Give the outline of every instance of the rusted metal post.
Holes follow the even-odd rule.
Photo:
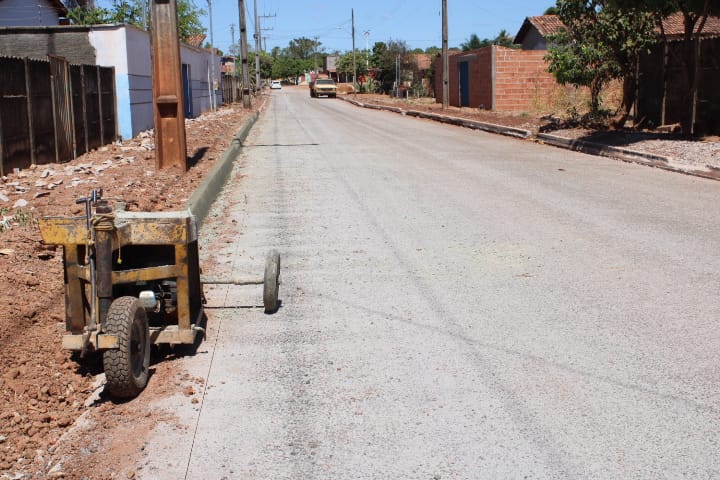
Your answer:
[[[152,0],[153,83],[153,92],[156,156],[156,168],[161,169],[176,166],[187,172],[188,167],[183,105],[180,50],[177,23],[177,11],[176,0]]]
[[[112,214],[112,209],[109,205],[108,200],[98,200],[96,207],[96,215],[104,217],[96,217],[95,228],[96,281],[97,288],[98,310],[97,318],[101,326],[104,325],[107,315],[113,299],[112,264],[112,241],[114,234],[114,227],[112,219],[108,215]],[[101,222],[97,220],[101,218]]]
[[[37,161],[36,156],[35,135],[33,117],[33,108],[31,84],[31,73],[29,60],[26,56],[24,59],[25,75],[25,92],[27,104],[28,118],[28,128],[30,148],[31,165],[35,165]]]

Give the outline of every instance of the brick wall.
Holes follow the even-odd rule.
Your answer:
[[[547,65],[544,59],[545,51],[516,50],[498,46],[493,46],[449,56],[449,100],[451,106],[460,106],[460,93],[459,64],[467,61],[469,70],[470,107],[489,109],[507,112],[520,112],[542,110],[549,100],[556,98],[564,91],[556,82],[553,76],[546,71]],[[437,103],[442,101],[442,60],[438,56],[436,60],[435,91]]]
[[[541,50],[536,51],[518,50],[495,46],[495,107],[496,111],[515,112],[531,111],[538,108],[545,98],[553,95],[559,86],[553,76],[547,72],[547,64],[544,59],[546,52]]]
[[[454,54],[449,57],[449,103],[453,106],[460,106],[460,63],[467,62],[469,74],[470,102],[470,108],[492,109],[492,52],[490,47],[476,50]],[[442,57],[435,58],[436,65],[435,86],[435,97],[437,102],[442,103]]]

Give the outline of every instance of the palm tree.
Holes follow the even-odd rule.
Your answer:
[[[513,45],[514,37],[510,35],[507,31],[503,29],[499,33],[493,42],[493,44],[507,47],[511,47]]]

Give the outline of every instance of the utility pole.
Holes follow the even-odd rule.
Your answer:
[[[447,0],[442,0],[442,109],[448,109],[449,105],[449,68],[448,45],[448,23]]]
[[[231,30],[231,44],[233,47],[234,48],[236,44],[235,43],[235,24],[231,24],[230,26]],[[235,52],[232,53],[235,54]]]
[[[255,49],[256,87],[256,91],[259,91],[261,86],[260,83],[260,21],[257,10],[257,0],[254,0],[254,14],[255,32],[254,36],[255,42]]]
[[[143,0],[141,3],[142,13],[142,21],[143,29],[147,31],[148,29],[148,10],[149,6],[148,5],[147,0]]]
[[[262,32],[275,30],[272,28],[263,28],[259,23],[260,39],[260,50],[265,52],[267,47],[266,43],[267,37],[262,35]],[[270,15],[259,15],[260,22],[264,19],[271,18],[275,18],[278,14],[274,14]]]
[[[243,91],[243,106],[248,109],[251,107],[250,92],[250,81],[248,59],[247,34],[247,29],[245,11],[245,0],[238,0],[241,50],[241,56]]]
[[[396,68],[395,73],[396,77],[395,86],[395,97],[398,98],[400,97],[400,85],[401,81],[400,76],[400,55],[396,55]]]
[[[352,37],[353,59],[353,91],[356,87],[356,81],[357,71],[356,60],[355,37],[355,26],[354,13],[354,9],[355,8],[351,9],[352,29]]]
[[[215,85],[216,81],[215,72],[215,52],[213,32],[212,0],[207,0],[208,4],[209,14],[210,38],[211,55],[210,68],[210,85],[209,89],[210,93],[210,106],[213,111],[216,110],[216,106]]]
[[[364,33],[366,44],[366,68],[369,73],[369,37],[371,32],[368,30],[364,32]]]
[[[317,52],[317,46],[318,36],[315,36],[314,39],[313,49],[314,69],[317,74],[318,71]]]

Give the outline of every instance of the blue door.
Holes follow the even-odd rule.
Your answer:
[[[469,72],[469,67],[468,62],[459,62],[459,88],[460,106],[465,107],[469,107],[470,105]]]
[[[184,112],[185,118],[193,118],[193,113],[192,90],[190,71],[190,64],[182,64],[182,80],[183,98]]]

